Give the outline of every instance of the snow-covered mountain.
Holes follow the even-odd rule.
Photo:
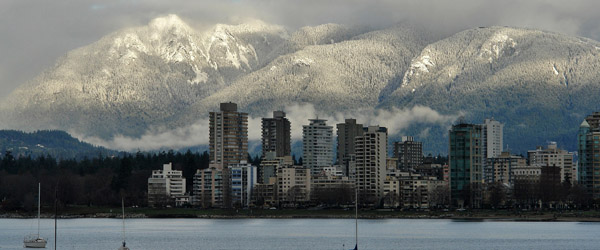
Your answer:
[[[234,26],[228,25],[216,25],[213,29],[203,32],[196,31],[175,15],[154,19],[147,26],[128,29],[113,33],[90,45],[71,51],[57,61],[54,67],[47,70],[31,82],[12,93],[3,109],[9,110],[11,124],[18,128],[34,129],[41,128],[67,129],[78,133],[105,136],[117,134],[135,135],[141,133],[150,126],[161,126],[172,121],[174,115],[188,110],[192,104],[229,85],[238,78],[260,68],[270,52],[268,48],[282,44],[288,35],[286,30],[281,27],[256,21]]]
[[[550,141],[556,141],[572,150],[576,150],[576,135],[578,127],[585,116],[600,109],[600,103],[597,98],[600,94],[600,43],[587,39],[534,30],[499,27],[469,29],[429,45],[423,49],[421,53],[413,59],[409,70],[405,72],[400,84],[389,97],[381,103],[380,107],[424,105],[443,113],[461,110],[467,112],[469,120],[481,121],[486,117],[492,117],[505,123],[505,141],[512,148],[521,152]]]
[[[149,129],[183,127],[203,118],[221,102],[233,101],[252,114],[261,115],[293,103],[312,103],[327,113],[361,109],[427,106],[443,114],[463,113],[469,121],[476,122],[485,117],[492,117],[506,123],[506,140],[513,149],[520,150],[551,140],[566,143],[572,149],[575,144],[573,132],[586,114],[599,109],[600,79],[600,43],[587,39],[534,30],[500,27],[478,28],[467,30],[441,40],[425,29],[404,25],[398,25],[383,29],[348,27],[336,24],[326,24],[289,31],[283,27],[254,20],[235,25],[218,24],[207,30],[196,30],[174,15],[156,18],[146,26],[126,29],[112,33],[92,44],[69,52],[43,73],[11,94],[1,107],[7,128],[32,129],[62,129],[85,135],[109,138],[115,135],[139,136]],[[446,128],[437,128],[420,139],[436,143],[432,148],[442,151],[446,144],[437,137],[447,134]],[[417,135],[423,127],[403,131]],[[529,143],[518,139],[524,136],[531,139]]]

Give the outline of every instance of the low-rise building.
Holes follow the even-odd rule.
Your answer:
[[[291,156],[276,157],[276,152],[266,152],[260,164],[259,177],[259,183],[268,183],[271,177],[276,177],[277,173],[277,169],[286,166],[293,166],[294,162]]]
[[[497,157],[487,158],[486,166],[484,169],[484,182],[488,184],[498,182],[508,185],[508,184],[512,183],[512,169],[515,168],[519,169],[526,166],[526,159],[520,156],[511,155],[510,152],[503,152]]]
[[[541,174],[541,170],[542,166],[538,165],[518,165],[516,166],[511,168],[511,184],[512,184],[517,181],[523,181],[532,183],[539,182],[539,181]]]
[[[573,174],[573,169],[576,169],[576,165],[574,163],[574,153],[558,148],[556,142],[551,142],[546,148],[538,147],[534,150],[528,151],[529,165],[555,166],[560,168],[560,179],[562,183],[568,180],[571,184],[576,183],[577,180],[573,179],[578,175]]]
[[[224,191],[223,172],[221,169],[213,168],[207,168],[209,169],[198,170],[194,176],[193,184],[194,198],[194,205],[204,207],[223,207],[224,201]]]
[[[186,179],[182,176],[182,171],[176,170],[172,170],[172,163],[163,164],[163,170],[153,170],[152,175],[148,180],[148,202],[149,206],[163,206],[173,204],[176,196],[183,196],[186,192]]]
[[[262,207],[273,207],[277,206],[277,177],[272,177],[268,183],[262,183],[256,184],[254,190],[252,194],[252,202],[255,206]]]
[[[400,207],[410,209],[425,209],[429,208],[432,201],[432,194],[439,191],[438,187],[447,187],[447,183],[434,177],[427,177],[417,173],[400,171],[389,171],[385,181],[384,190],[385,194],[384,199],[384,205],[387,207]],[[436,201],[435,204],[440,204],[440,201]]]
[[[299,203],[302,203],[310,201],[311,175],[311,169],[298,166],[292,166],[290,167],[285,167],[278,169],[277,178],[277,190],[279,203],[285,206],[289,205],[293,206]]]
[[[229,174],[231,186],[231,204],[235,207],[246,207],[250,206],[252,194],[254,187],[257,183],[258,177],[257,167],[250,164],[245,161],[243,161],[238,164],[233,164],[229,166]]]

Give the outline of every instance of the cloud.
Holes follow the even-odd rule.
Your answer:
[[[302,140],[302,126],[309,123],[308,119],[318,118],[328,120],[327,123],[335,129],[336,124],[343,123],[345,118],[353,118],[365,126],[376,125],[388,128],[388,135],[396,135],[414,124],[438,125],[445,126],[455,121],[460,114],[454,115],[443,115],[428,107],[420,106],[403,109],[393,108],[389,110],[381,109],[367,109],[344,113],[326,113],[318,110],[311,104],[293,104],[285,107],[286,117],[290,120],[291,126],[292,140]],[[118,150],[129,151],[143,151],[165,149],[177,149],[201,145],[207,145],[209,141],[208,133],[209,129],[208,121],[203,119],[189,126],[170,130],[161,131],[154,129],[147,132],[142,136],[137,138],[119,135],[108,141],[97,137],[76,136],[81,140],[96,145]],[[261,117],[271,117],[269,113],[259,117],[249,117],[248,126],[248,136],[250,141],[257,141],[261,139]],[[423,133],[429,129],[424,127]]]
[[[110,140],[105,140],[98,137],[89,137],[72,133],[76,137],[83,141],[99,146],[117,150],[130,151],[144,151],[164,149],[176,149],[200,145],[207,145],[209,140],[209,129],[208,120],[201,120],[191,125],[171,130],[161,131],[152,130],[147,132],[139,138],[120,135],[115,136]]]

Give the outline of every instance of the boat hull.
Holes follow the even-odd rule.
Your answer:
[[[27,248],[45,248],[47,243],[45,240],[38,240],[34,241],[24,242],[24,247]]]

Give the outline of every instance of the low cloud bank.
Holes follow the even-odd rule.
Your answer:
[[[375,125],[386,127],[390,136],[399,134],[413,124],[427,124],[433,126],[448,126],[462,114],[450,115],[444,115],[428,107],[422,106],[400,109],[396,108],[388,109],[364,109],[351,112],[343,112],[330,113],[319,111],[311,104],[295,104],[285,107],[286,117],[291,121],[292,140],[302,140],[302,126],[310,124],[308,119],[318,118],[327,120],[327,124],[334,127],[334,134],[336,124],[343,123],[345,119],[352,118],[366,126]],[[207,145],[209,141],[209,128],[208,119],[203,119],[189,126],[168,130],[151,129],[139,138],[117,135],[110,140],[106,140],[96,137],[77,136],[82,140],[92,144],[116,150],[131,151],[142,151],[168,149],[177,149],[201,145]],[[248,136],[250,141],[261,140],[261,117],[272,117],[270,113],[261,115],[249,117],[248,126]],[[430,128],[425,126],[420,135],[428,135]]]

